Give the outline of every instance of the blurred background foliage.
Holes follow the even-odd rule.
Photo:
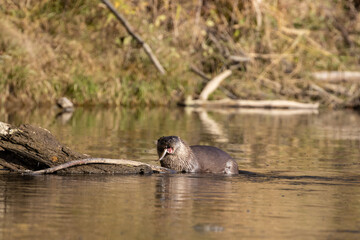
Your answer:
[[[118,11],[123,14],[136,31],[151,47],[167,71],[165,77],[159,74],[139,45],[131,38],[123,27],[99,0],[0,0],[0,104],[8,106],[46,105],[54,103],[56,98],[66,96],[78,105],[143,106],[175,104],[189,95],[196,98],[206,82],[190,69],[195,67],[210,78],[229,68],[234,72],[213,95],[213,99],[228,97],[244,99],[287,99],[303,101],[319,101],[328,106],[337,106],[357,96],[360,82],[344,82],[331,87],[328,83],[317,82],[310,75],[316,71],[355,71],[360,69],[360,41],[359,0],[267,0],[181,0],[177,1],[163,0],[142,1],[111,0]]]

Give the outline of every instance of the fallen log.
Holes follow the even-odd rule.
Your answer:
[[[57,172],[60,173],[114,173],[129,174],[161,172],[167,172],[172,173],[175,171],[154,165],[130,160],[118,159],[93,158],[88,155],[75,152],[60,143],[48,130],[27,124],[16,127],[6,123],[0,122],[0,165],[8,169],[18,173],[29,174],[44,174]]]
[[[311,104],[313,103],[302,103],[293,101],[283,100],[249,100],[231,99],[211,100],[207,100],[210,94],[214,92],[219,86],[221,82],[232,74],[232,70],[226,70],[212,79],[211,80],[205,75],[200,71],[194,67],[191,67],[191,70],[202,77],[208,81],[206,85],[200,94],[198,99],[194,99],[190,96],[186,98],[183,102],[179,102],[178,105],[182,106],[199,107],[223,107],[242,108],[246,108],[283,109],[319,109],[319,103]],[[277,92],[281,90],[281,86],[273,81],[263,78],[267,85],[272,84],[271,88],[272,87],[276,88]]]
[[[281,100],[237,100],[231,99],[211,100],[211,101],[196,99],[191,99],[189,98],[179,105],[186,106],[191,106],[196,107],[200,106],[209,107],[225,107],[248,108],[267,108],[290,109],[318,109],[319,105],[318,103],[313,104],[311,103],[301,103],[293,101]]]
[[[316,80],[332,82],[340,82],[345,81],[343,82],[350,81],[359,82],[360,80],[360,72],[342,71],[336,72],[338,71],[333,71],[325,72],[327,71],[323,71],[321,72],[316,72],[312,73],[312,75]]]

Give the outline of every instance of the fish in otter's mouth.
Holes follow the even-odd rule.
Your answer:
[[[159,161],[161,161],[166,155],[167,154],[174,154],[178,143],[180,141],[179,137],[175,136],[170,136],[166,137],[162,137],[159,139],[158,140],[157,145],[157,149],[159,157]]]

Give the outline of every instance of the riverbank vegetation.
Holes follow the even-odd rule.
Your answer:
[[[175,104],[188,96],[197,97],[206,82],[198,73],[204,73],[209,79],[230,68],[233,73],[211,97],[215,99],[227,97],[241,99],[256,99],[260,100],[285,99],[307,102],[319,102],[328,107],[360,106],[360,79],[333,83],[315,79],[312,73],[322,71],[360,71],[360,2],[356,0],[284,1],[277,0],[263,1],[259,0],[175,1],[162,0],[146,1],[141,0],[135,1],[115,0],[111,1],[118,11],[125,16],[139,35],[149,44],[168,73],[161,75],[154,67],[144,52],[103,4],[99,0],[59,1],[0,0],[0,104],[8,106],[46,105],[54,103],[57,98],[65,96],[78,105],[106,105],[113,106],[164,105]]]

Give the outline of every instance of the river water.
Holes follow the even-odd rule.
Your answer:
[[[238,176],[230,176],[207,174],[99,175],[75,175],[19,176],[3,172],[0,176],[0,239],[360,239],[360,112],[340,111],[319,112],[314,111],[236,110],[213,109],[209,111],[177,108],[137,109],[77,109],[72,116],[57,116],[55,109],[10,113],[0,110],[0,120],[14,124],[29,123],[49,129],[60,141],[77,151],[99,157],[122,158],[157,164],[155,146],[156,138],[168,135],[179,135],[190,144],[203,144],[217,146],[232,155],[244,172]]]

